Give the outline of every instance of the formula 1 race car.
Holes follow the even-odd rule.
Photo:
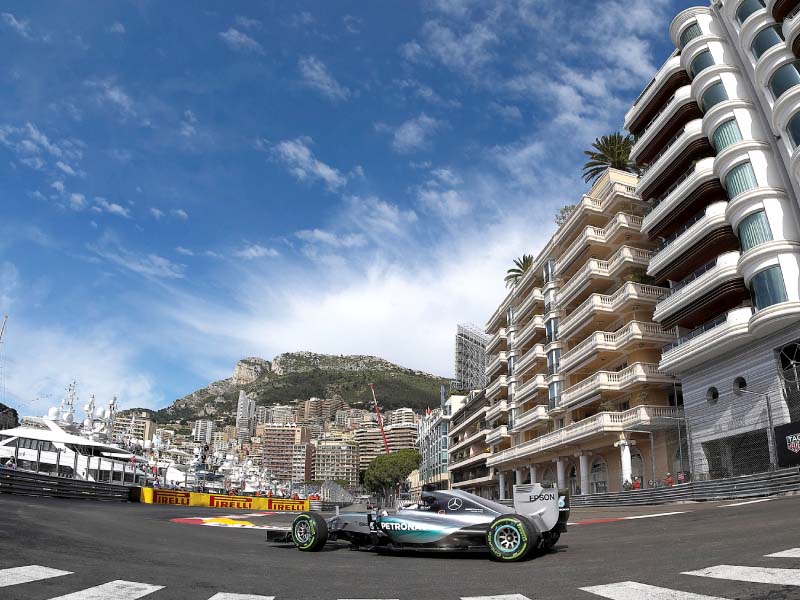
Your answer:
[[[420,503],[400,510],[391,515],[384,511],[379,515],[369,512],[343,512],[327,519],[315,512],[303,512],[295,518],[290,528],[275,528],[267,532],[267,542],[291,542],[301,551],[311,552],[320,550],[327,543],[341,540],[350,543],[352,547],[380,551],[404,550],[433,551],[488,551],[494,560],[510,562],[523,560],[535,550],[551,550],[566,529],[569,512],[569,495],[567,490],[545,488],[536,483],[514,486],[513,508],[460,490],[423,491]]]

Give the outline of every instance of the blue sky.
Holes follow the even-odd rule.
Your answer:
[[[376,354],[402,365],[451,376],[453,336],[457,322],[485,322],[504,295],[503,274],[515,256],[538,250],[553,230],[555,208],[580,198],[582,153],[595,137],[621,128],[624,112],[671,50],[667,29],[671,18],[690,3],[665,1],[431,0],[420,2],[14,2],[0,4],[0,312],[11,315],[4,343],[3,400],[29,414],[59,400],[68,382],[77,379],[81,397],[118,395],[123,406],[160,407],[214,379],[229,376],[238,357],[304,350],[341,354]]]

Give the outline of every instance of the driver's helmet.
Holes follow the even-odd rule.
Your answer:
[[[434,503],[436,499],[434,495],[430,494],[424,494],[424,492],[421,496],[421,505],[427,507],[431,507]]]

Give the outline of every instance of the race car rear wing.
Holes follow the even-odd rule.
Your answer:
[[[538,482],[533,484],[515,485],[513,495],[514,508],[517,513],[527,516],[533,521],[537,529],[541,533],[555,529],[564,530],[569,516],[569,491],[565,489],[561,490],[556,487],[543,488]]]

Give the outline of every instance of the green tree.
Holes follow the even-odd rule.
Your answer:
[[[619,131],[612,134],[597,138],[592,145],[592,150],[587,150],[583,153],[588,156],[590,160],[586,162],[583,168],[583,177],[586,182],[592,182],[602,174],[609,167],[632,172],[632,165],[630,159],[630,153],[635,140],[632,135],[623,136]]]
[[[364,474],[364,483],[368,491],[382,494],[384,498],[390,497],[392,491],[418,467],[421,461],[421,456],[419,452],[413,449],[404,449],[387,454],[380,455],[372,460]]]
[[[533,255],[523,254],[523,256],[514,260],[514,264],[515,266],[507,270],[507,274],[504,279],[506,283],[506,287],[510,287],[516,284],[518,281],[532,265],[534,259]]]
[[[575,204],[569,204],[559,208],[556,214],[555,219],[555,224],[559,227],[565,223],[574,210],[576,206]]]

